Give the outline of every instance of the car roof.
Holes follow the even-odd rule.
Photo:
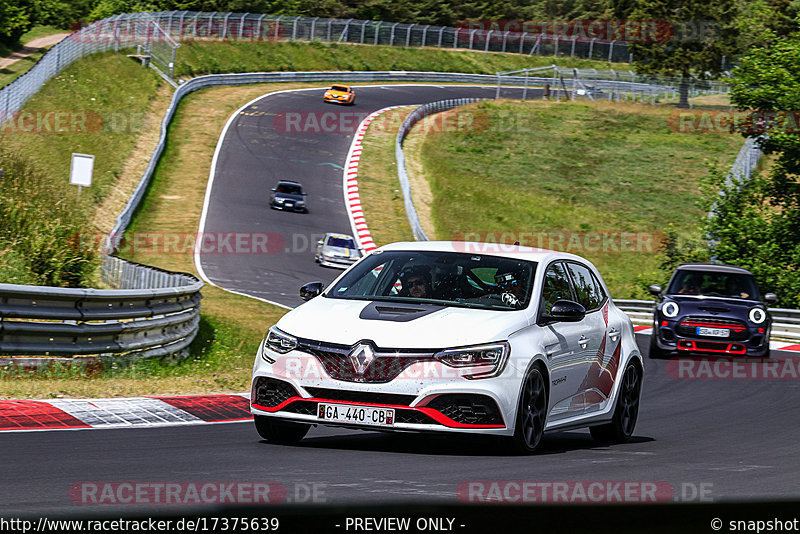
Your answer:
[[[547,263],[551,261],[560,259],[577,261],[592,265],[588,260],[579,256],[564,252],[525,246],[500,243],[467,242],[455,241],[421,241],[419,242],[398,242],[382,246],[377,250],[384,251],[426,251],[457,252],[467,254],[475,254],[496,256],[523,260],[541,263]]]
[[[289,180],[279,180],[278,183],[278,185],[285,184],[290,185],[294,185],[301,186],[302,184],[298,182]]]
[[[349,89],[350,89],[350,87],[349,85],[341,84],[333,84],[332,83],[331,88],[336,87],[343,87]]]
[[[676,271],[681,270],[704,272],[710,272],[733,273],[752,275],[752,273],[746,269],[737,266],[721,264],[703,263],[685,263],[679,265],[676,269]]]

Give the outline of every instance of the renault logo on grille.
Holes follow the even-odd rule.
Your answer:
[[[349,357],[357,374],[363,375],[365,370],[367,369],[375,357],[374,353],[370,345],[364,344],[359,344],[350,352]]]

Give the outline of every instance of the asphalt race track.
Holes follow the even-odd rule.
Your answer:
[[[174,513],[186,507],[145,504],[96,505],[82,504],[73,489],[82,482],[275,482],[286,487],[288,503],[345,505],[423,503],[459,504],[459,486],[470,481],[622,481],[667,484],[673,501],[751,501],[800,498],[797,457],[800,440],[800,379],[682,379],[667,369],[668,362],[646,359],[642,402],[634,439],[624,445],[598,446],[586,430],[548,434],[538,454],[526,458],[501,454],[495,441],[433,435],[405,435],[315,427],[298,446],[273,445],[260,440],[252,423],[132,429],[18,432],[0,433],[4,458],[0,488],[0,512],[30,516],[50,515]],[[207,277],[220,286],[290,306],[298,304],[297,290],[302,283],[314,280],[330,281],[341,272],[314,264],[312,237],[328,231],[351,232],[343,204],[341,168],[353,133],[285,133],[274,130],[275,115],[287,111],[330,111],[367,113],[388,106],[468,96],[493,96],[494,88],[397,86],[358,88],[355,108],[336,108],[322,104],[320,91],[283,93],[255,101],[233,121],[222,144],[204,232],[273,232],[284,244],[273,254],[203,254],[200,261]],[[297,214],[270,210],[267,205],[270,190],[278,179],[298,179],[308,189],[310,214]],[[647,354],[648,336],[637,335],[643,354]],[[795,356],[775,351],[771,356],[781,361]]]
[[[249,235],[267,233],[269,254],[249,254],[250,248],[245,246],[240,254],[221,254],[216,251],[198,256],[206,279],[224,288],[292,307],[300,305],[299,288],[305,283],[318,280],[330,283],[342,271],[319,266],[313,260],[316,241],[326,232],[353,234],[345,208],[342,184],[343,166],[354,134],[360,121],[370,113],[394,105],[421,104],[445,99],[475,97],[494,98],[496,87],[394,85],[390,86],[356,87],[356,103],[353,107],[322,103],[322,90],[286,92],[263,97],[243,109],[230,125],[222,141],[209,198],[203,232],[207,234]],[[271,210],[268,205],[271,189],[281,179],[299,181],[308,193],[309,214]],[[300,113],[303,118],[298,122],[286,121],[286,113]],[[340,119],[325,122],[322,113],[336,113]],[[505,88],[503,95],[521,95],[521,91]],[[310,114],[321,123],[318,129],[307,119]],[[537,91],[529,90],[529,97],[536,95]]]
[[[173,512],[181,507],[137,505],[78,505],[72,501],[68,490],[79,482],[276,482],[286,487],[289,502],[305,497],[311,487],[328,504],[458,503],[458,485],[468,481],[607,481],[664,482],[673,487],[675,500],[684,495],[698,500],[700,492],[713,501],[798,498],[797,459],[800,428],[797,400],[800,390],[799,380],[708,380],[672,378],[666,371],[666,361],[646,359],[645,379],[640,414],[634,438],[628,444],[598,446],[586,430],[547,434],[540,453],[527,457],[503,456],[492,441],[422,435],[404,435],[317,427],[297,446],[280,446],[261,441],[251,422],[162,428],[5,433],[0,436],[5,460],[0,485],[0,511],[31,515],[58,514]],[[648,337],[639,335],[639,343],[646,354]],[[786,353],[772,355],[784,359]]]

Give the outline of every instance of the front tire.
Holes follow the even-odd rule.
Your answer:
[[[629,363],[624,372],[612,420],[609,424],[590,427],[590,433],[595,440],[602,443],[620,443],[628,441],[632,435],[637,421],[641,391],[642,373],[635,364]]]
[[[649,359],[662,359],[668,357],[669,353],[658,347],[657,342],[657,338],[658,334],[654,327],[650,337],[649,350]]]
[[[531,454],[537,449],[542,440],[546,418],[548,403],[547,392],[544,379],[540,370],[534,367],[527,373],[520,395],[517,418],[514,436],[510,438],[510,447],[513,452],[520,454]]]
[[[257,431],[262,438],[272,443],[283,444],[294,444],[303,439],[309,430],[311,425],[277,420],[268,416],[255,415],[254,420]]]

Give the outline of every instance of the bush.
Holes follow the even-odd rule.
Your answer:
[[[5,282],[67,287],[86,287],[96,271],[99,261],[90,229],[87,224],[85,214],[89,208],[70,191],[56,185],[33,166],[31,162],[16,154],[10,153],[0,147],[0,167],[3,171],[3,177],[0,183],[0,281]]]

